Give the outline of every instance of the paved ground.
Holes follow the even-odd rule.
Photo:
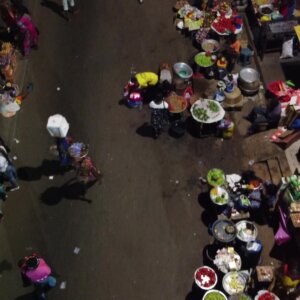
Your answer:
[[[192,287],[194,269],[202,263],[202,249],[209,241],[206,227],[207,221],[204,211],[205,204],[199,194],[203,191],[197,178],[213,167],[223,168],[227,172],[239,172],[247,167],[249,158],[253,154],[249,148],[250,142],[242,143],[240,131],[230,142],[213,139],[199,140],[188,134],[178,141],[164,134],[157,142],[150,138],[140,127],[149,120],[149,110],[130,110],[119,104],[122,87],[128,78],[133,63],[137,71],[150,70],[156,71],[160,62],[167,61],[171,63],[189,59],[194,51],[189,40],[177,33],[172,23],[172,1],[147,1],[141,6],[136,2],[92,1],[79,3],[80,11],[68,24],[56,14],[36,2],[30,8],[41,33],[39,50],[31,55],[27,67],[26,82],[33,81],[35,85],[34,93],[24,104],[15,120],[3,120],[6,131],[1,135],[9,135],[13,152],[18,158],[16,165],[19,169],[21,190],[9,195],[6,207],[6,218],[0,229],[0,276],[1,299],[30,300],[31,288],[22,288],[19,274],[16,264],[19,258],[34,251],[41,253],[51,265],[58,277],[59,282],[67,281],[66,290],[55,289],[49,293],[49,299],[79,300],[86,299],[185,299]],[[91,154],[105,175],[102,184],[91,187],[85,195],[78,185],[70,181],[74,174],[61,174],[54,157],[48,152],[52,141],[45,128],[48,116],[58,112],[66,116],[71,125],[71,134],[78,140],[91,144]],[[82,249],[78,255],[72,253],[76,246]],[[13,143],[12,138],[20,139],[20,144]],[[49,174],[55,176],[53,181],[48,179]]]

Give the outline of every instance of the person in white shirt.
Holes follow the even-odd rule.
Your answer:
[[[164,123],[167,119],[168,111],[168,104],[167,102],[163,100],[163,95],[159,93],[156,97],[156,99],[151,101],[149,105],[151,109],[151,124],[154,130],[154,136],[155,140],[161,133],[163,131]]]

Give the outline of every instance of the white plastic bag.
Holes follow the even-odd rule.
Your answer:
[[[280,59],[285,58],[294,57],[293,54],[293,38],[291,38],[291,39],[284,42],[282,46],[282,53],[280,57]]]

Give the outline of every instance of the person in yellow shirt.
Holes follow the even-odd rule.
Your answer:
[[[159,79],[157,74],[156,74],[152,72],[143,72],[141,73],[137,73],[131,80],[131,82],[137,82],[138,86],[138,88],[146,88],[150,86],[154,86],[157,85]]]

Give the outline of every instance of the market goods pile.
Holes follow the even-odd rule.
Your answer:
[[[211,111],[217,113],[215,112],[219,112],[219,106],[213,101],[208,101],[208,107]]]
[[[224,288],[228,294],[236,294],[244,291],[245,285],[246,283],[245,279],[240,273],[236,272],[230,272],[225,275],[223,279],[223,284]]]
[[[199,108],[195,106],[193,108],[193,115],[198,119],[201,121],[206,121],[210,118],[209,117],[207,114],[207,110],[204,108]]]
[[[267,291],[266,292],[260,295],[259,295],[257,300],[277,300],[278,298],[273,294]]]
[[[213,65],[214,63],[214,62],[211,58],[211,56],[210,56],[203,52],[204,53],[199,53],[195,56],[195,60],[196,64],[202,67],[209,67]]]
[[[167,101],[169,105],[169,111],[172,112],[181,112],[185,110],[187,106],[187,102],[183,97],[179,96],[174,93],[172,93],[167,99]]]
[[[213,169],[212,169],[208,172],[207,177],[208,183],[213,186],[221,186],[225,184],[225,176],[224,172],[220,169],[215,168]]]
[[[217,279],[216,273],[210,268],[204,266],[204,267],[199,268],[196,272],[195,276],[196,282],[201,288],[206,289],[212,288],[216,283]]]
[[[212,292],[210,293],[204,297],[204,300],[226,300],[226,298],[221,294],[217,292]]]
[[[207,122],[209,119],[210,121],[220,116],[220,108],[216,101],[205,99],[203,101],[201,100],[196,101],[192,107],[191,111],[194,118],[198,121],[203,122]]]
[[[219,249],[216,255],[214,260],[214,264],[218,267],[218,269],[224,273],[226,273],[234,269],[236,270],[240,270],[241,266],[241,259],[239,255],[235,252],[233,248],[229,247],[227,248]]]
[[[221,205],[227,204],[229,200],[229,196],[227,192],[222,188],[218,187],[216,187],[211,190],[210,195],[211,198],[214,203]]]

